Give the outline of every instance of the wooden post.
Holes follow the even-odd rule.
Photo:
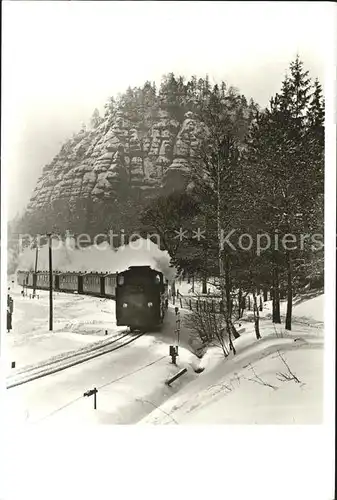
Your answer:
[[[49,242],[49,282],[50,280],[49,287],[49,330],[52,331],[53,329],[53,281],[52,260],[52,234],[48,232]]]
[[[179,371],[179,372],[169,379],[167,380],[166,384],[169,385],[174,381],[185,373],[187,372],[187,368],[185,368]]]
[[[38,241],[36,237],[36,248],[35,265],[33,279],[33,298],[35,298],[36,294],[36,289],[37,273],[38,255]]]
[[[180,313],[177,307],[175,308],[176,318],[176,328],[177,340],[177,344],[179,347],[180,337]]]
[[[177,357],[176,348],[174,346],[170,345],[169,348],[169,353],[172,359],[172,364],[176,365],[176,355]]]

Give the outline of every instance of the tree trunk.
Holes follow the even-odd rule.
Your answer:
[[[202,294],[207,294],[207,277],[205,276],[203,276],[202,281]]]
[[[192,277],[192,292],[194,295],[195,289],[195,285],[194,274]]]
[[[224,307],[225,301],[225,285],[224,268],[222,250],[223,252],[222,245],[222,235],[223,231],[221,227],[221,213],[220,209],[221,203],[220,180],[220,171],[218,165],[218,174],[217,197],[217,224],[218,246],[218,264],[219,268],[220,290],[221,294],[220,311],[223,314],[226,326],[227,328],[227,320],[226,313],[227,315],[226,308]],[[224,355],[226,356],[224,348],[223,349]],[[222,342],[224,342],[224,338],[222,336]],[[222,335],[224,336],[224,332],[222,331]]]
[[[253,302],[254,320],[254,324],[256,336],[257,339],[260,339],[261,337],[259,329],[259,309],[257,303],[257,299],[256,294],[254,289],[253,296]]]
[[[287,304],[286,319],[285,326],[286,330],[291,330],[292,314],[292,302],[293,298],[292,277],[292,264],[290,252],[288,252],[287,259]]]
[[[278,274],[278,270],[276,266],[273,269],[273,289],[272,293],[273,299],[273,322],[276,323],[281,323],[280,308],[280,298],[279,289]]]
[[[229,323],[229,335],[230,345],[232,342],[232,334],[236,340],[238,337],[239,339],[240,335],[236,330],[232,320],[232,309],[231,286],[230,269],[228,256],[226,257],[225,266],[225,275],[226,297],[226,301],[227,315]],[[235,350],[233,349],[234,354],[235,354]]]
[[[259,309],[262,313],[263,309],[263,304],[262,297],[260,294],[260,305]]]
[[[176,291],[175,284],[175,280],[173,280],[171,286],[171,288],[172,302],[174,306],[175,304]]]
[[[206,244],[206,239],[203,244],[203,262],[204,260],[203,269],[204,269],[202,279],[202,294],[207,294],[207,276],[208,256],[208,252]]]
[[[241,317],[242,317],[244,312],[246,308],[246,297],[242,297],[241,304]]]
[[[240,287],[238,294],[238,314],[239,320],[242,316],[242,314],[243,312],[241,308],[242,306],[242,291]]]
[[[268,292],[267,288],[264,288],[263,291],[263,300],[264,302],[268,301]]]

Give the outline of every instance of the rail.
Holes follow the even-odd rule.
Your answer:
[[[109,342],[102,346],[95,346],[88,350],[75,353],[67,354],[58,359],[51,360],[35,366],[31,366],[26,369],[22,369],[19,373],[14,374],[7,378],[6,384],[7,390],[58,372],[77,365],[105,354],[115,351],[124,347],[135,341],[142,336],[146,332],[142,332],[135,336],[131,336],[131,334],[126,334],[119,338]],[[127,336],[131,337],[130,339],[117,346],[110,346],[122,338],[128,337]]]

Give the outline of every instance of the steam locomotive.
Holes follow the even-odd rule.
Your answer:
[[[116,318],[118,326],[129,326],[131,330],[146,329],[160,325],[163,321],[167,305],[167,285],[161,272],[153,270],[150,266],[133,266],[122,272],[116,273],[91,273],[69,272],[53,272],[53,290],[60,292],[76,293],[112,299],[116,299]],[[45,271],[34,272],[30,271],[17,271],[17,283],[23,287],[36,289],[49,290],[49,273]]]
[[[132,266],[127,270],[118,274],[117,278],[116,297],[116,314],[117,326],[129,326],[131,330],[141,329],[147,329],[151,327],[158,326],[163,322],[167,305],[167,288],[164,283],[163,274],[150,268],[150,266]]]

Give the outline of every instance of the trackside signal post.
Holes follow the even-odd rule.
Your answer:
[[[176,347],[178,348],[180,340],[180,315],[179,308],[177,307],[175,307],[176,321],[176,327],[175,332],[177,336],[177,345]]]
[[[86,391],[83,395],[83,397],[89,397],[93,395],[94,395],[94,408],[96,411],[97,407],[97,401],[96,396],[98,391],[96,387],[94,389]]]
[[[172,346],[171,344],[170,348],[169,353],[172,359],[172,364],[176,364],[176,359],[178,356],[178,350],[180,338],[180,315],[179,308],[175,306],[176,322],[176,326],[175,333],[177,337],[177,342],[176,346]]]

